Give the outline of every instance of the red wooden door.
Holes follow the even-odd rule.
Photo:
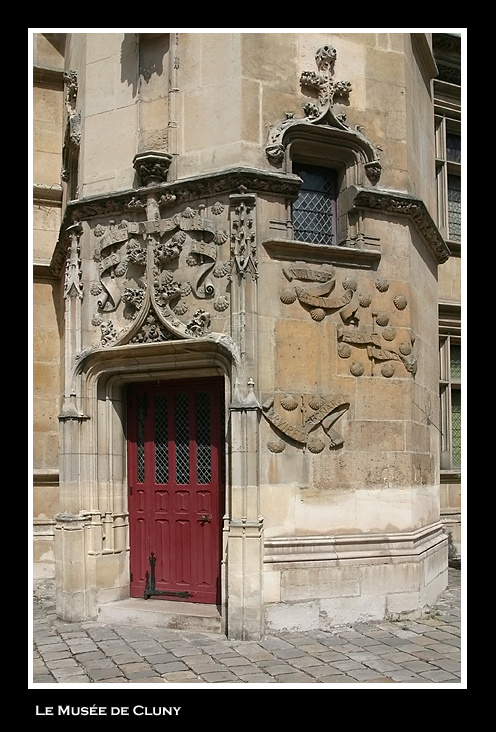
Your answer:
[[[128,431],[128,457],[131,597],[143,597],[151,552],[156,556],[155,573],[156,589],[160,591],[191,593],[187,599],[165,595],[163,599],[207,603],[220,603],[220,507],[223,494],[222,477],[222,434],[221,425],[223,390],[223,379],[210,379],[202,381],[161,382],[133,384],[129,390]]]

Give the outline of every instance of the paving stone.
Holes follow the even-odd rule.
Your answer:
[[[87,661],[106,658],[106,655],[100,650],[94,651],[74,652],[74,656],[79,662],[83,663]]]
[[[317,683],[316,679],[303,674],[294,673],[292,674],[285,674],[277,677],[277,683],[299,683],[297,684],[306,683]]]
[[[288,659],[293,658],[304,657],[305,655],[303,652],[293,647],[290,647],[286,649],[273,649],[273,654],[281,659]]]
[[[37,674],[33,676],[33,683],[53,683],[55,680],[54,676],[50,674]]]
[[[362,664],[358,663],[355,661],[348,660],[346,661],[340,661],[332,662],[330,665],[337,669],[341,671],[347,671],[352,669],[356,669],[363,668]],[[376,662],[380,664],[380,661]]]
[[[187,666],[179,661],[175,661],[171,662],[162,664],[158,664],[154,667],[161,675],[169,672],[178,671],[188,671]]]
[[[46,661],[51,661],[59,659],[68,658],[72,657],[71,651],[68,649],[66,650],[49,652],[47,653],[43,653],[43,659]]]
[[[240,677],[244,682],[249,683],[277,683],[275,679],[271,677],[266,674],[260,672],[256,674],[252,674]]]
[[[78,667],[77,661],[72,658],[64,658],[60,659],[52,660],[46,662],[46,666],[51,670],[66,668],[71,667]]]
[[[298,668],[302,669],[306,669],[309,667],[322,666],[326,666],[320,660],[315,658],[311,656],[293,659],[289,659],[290,664]]]
[[[436,682],[452,681],[458,683],[460,682],[460,678],[455,675],[443,670],[433,670],[431,671],[423,672],[419,675],[431,681]]]
[[[236,676],[231,672],[226,670],[222,672],[212,672],[201,674],[203,679],[208,682],[225,682],[236,681]]]
[[[442,659],[446,656],[437,652],[433,651],[428,648],[421,648],[423,649],[412,653],[413,656],[418,659],[428,661],[435,661],[437,664],[437,660]]]
[[[237,657],[221,657],[219,660],[220,662],[230,668],[240,666],[244,666],[249,665],[252,663],[247,659],[238,655]]]
[[[366,666],[380,672],[385,672],[402,670],[402,667],[396,664],[380,659],[378,660],[370,660],[363,662]]]
[[[198,675],[191,671],[180,671],[178,672],[169,672],[162,675],[166,679],[171,682],[176,682],[178,683],[183,682],[187,683],[201,681],[198,677]]]
[[[109,679],[119,677],[123,678],[123,674],[121,670],[115,667],[114,668],[98,669],[88,669],[87,672],[89,677],[94,680],[98,680]]]
[[[319,678],[320,683],[359,683],[357,679],[341,674],[331,675]]]
[[[171,653],[166,653],[162,652],[162,653],[153,654],[151,655],[147,654],[143,655],[147,662],[153,665],[161,664],[171,662],[175,662],[177,659],[175,655]]]
[[[89,669],[105,669],[109,668],[116,669],[115,664],[109,659],[103,658],[105,659],[98,659],[90,660],[84,663],[84,668]]]
[[[280,665],[274,665],[265,667],[265,672],[271,674],[269,675],[277,676],[288,673],[293,673],[295,669],[291,665],[282,664]]]
[[[347,674],[358,681],[363,682],[369,682],[373,679],[377,677],[377,672],[372,669],[352,669],[347,672]]]

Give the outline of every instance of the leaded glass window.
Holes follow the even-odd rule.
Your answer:
[[[455,471],[461,467],[461,381],[462,371],[461,346],[457,337],[453,336],[447,336],[441,340],[440,357],[440,383],[441,415],[441,469],[451,471]]]
[[[305,165],[293,162],[292,171],[300,177],[303,182],[297,199],[293,205],[293,226],[295,239],[309,243],[326,244],[330,245],[335,243],[336,217],[336,191],[337,187],[336,172],[329,168]]]

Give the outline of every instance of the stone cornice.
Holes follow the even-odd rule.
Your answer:
[[[71,201],[67,204],[58,240],[51,263],[54,276],[60,276],[63,270],[67,253],[68,243],[66,231],[72,224],[98,216],[126,214],[130,215],[133,211],[146,209],[146,200],[151,194],[157,197],[160,206],[178,205],[194,200],[231,193],[243,185],[249,192],[266,193],[296,199],[302,180],[297,176],[287,173],[281,173],[245,167],[235,167],[172,182],[114,193],[99,195]]]
[[[413,33],[411,34],[414,46],[417,52],[429,79],[432,79],[438,75],[438,70],[430,43],[426,33]]]
[[[63,70],[51,67],[47,67],[36,65],[33,68],[33,81],[34,85],[63,91],[64,85]]]
[[[400,216],[405,216],[411,219],[426,244],[430,249],[438,263],[442,264],[450,258],[450,251],[428,211],[423,201],[403,193],[354,187],[356,194],[353,199],[353,208],[361,210],[371,210],[381,214]]]
[[[60,204],[62,200],[62,187],[59,185],[33,184],[33,204],[55,205]]]
[[[364,269],[372,269],[379,261],[381,257],[380,251],[361,249],[345,246],[332,246],[307,243],[295,240],[280,238],[272,238],[261,243],[272,258],[285,261],[295,261],[299,260],[310,262],[331,264]]]

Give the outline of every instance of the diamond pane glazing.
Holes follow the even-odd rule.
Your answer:
[[[449,239],[455,241],[461,241],[461,180],[458,176],[452,175],[448,175],[448,219]]]
[[[303,182],[298,198],[293,205],[293,221],[294,235],[296,239],[311,243],[332,244],[334,236],[334,224],[335,178],[334,170],[309,166],[293,165],[293,172],[300,176]]]
[[[461,467],[461,391],[453,389],[452,392],[452,413],[451,417],[452,437],[452,461],[453,467]]]
[[[211,480],[211,447],[210,424],[210,397],[208,393],[198,392],[195,399],[196,415],[196,434],[197,456],[197,481],[201,484],[208,484]]]
[[[461,379],[461,346],[451,344],[450,355],[450,373],[451,379]]]
[[[188,398],[188,394],[176,394],[174,402],[175,436],[176,481],[179,484],[188,484],[190,479],[189,446],[189,419]]]
[[[168,482],[169,469],[168,452],[168,403],[166,395],[156,395],[154,402],[154,427],[155,449],[155,482],[158,484],[164,484]]]
[[[146,394],[139,394],[137,397],[137,477],[138,483],[143,483],[145,479],[145,424],[147,399]]]

